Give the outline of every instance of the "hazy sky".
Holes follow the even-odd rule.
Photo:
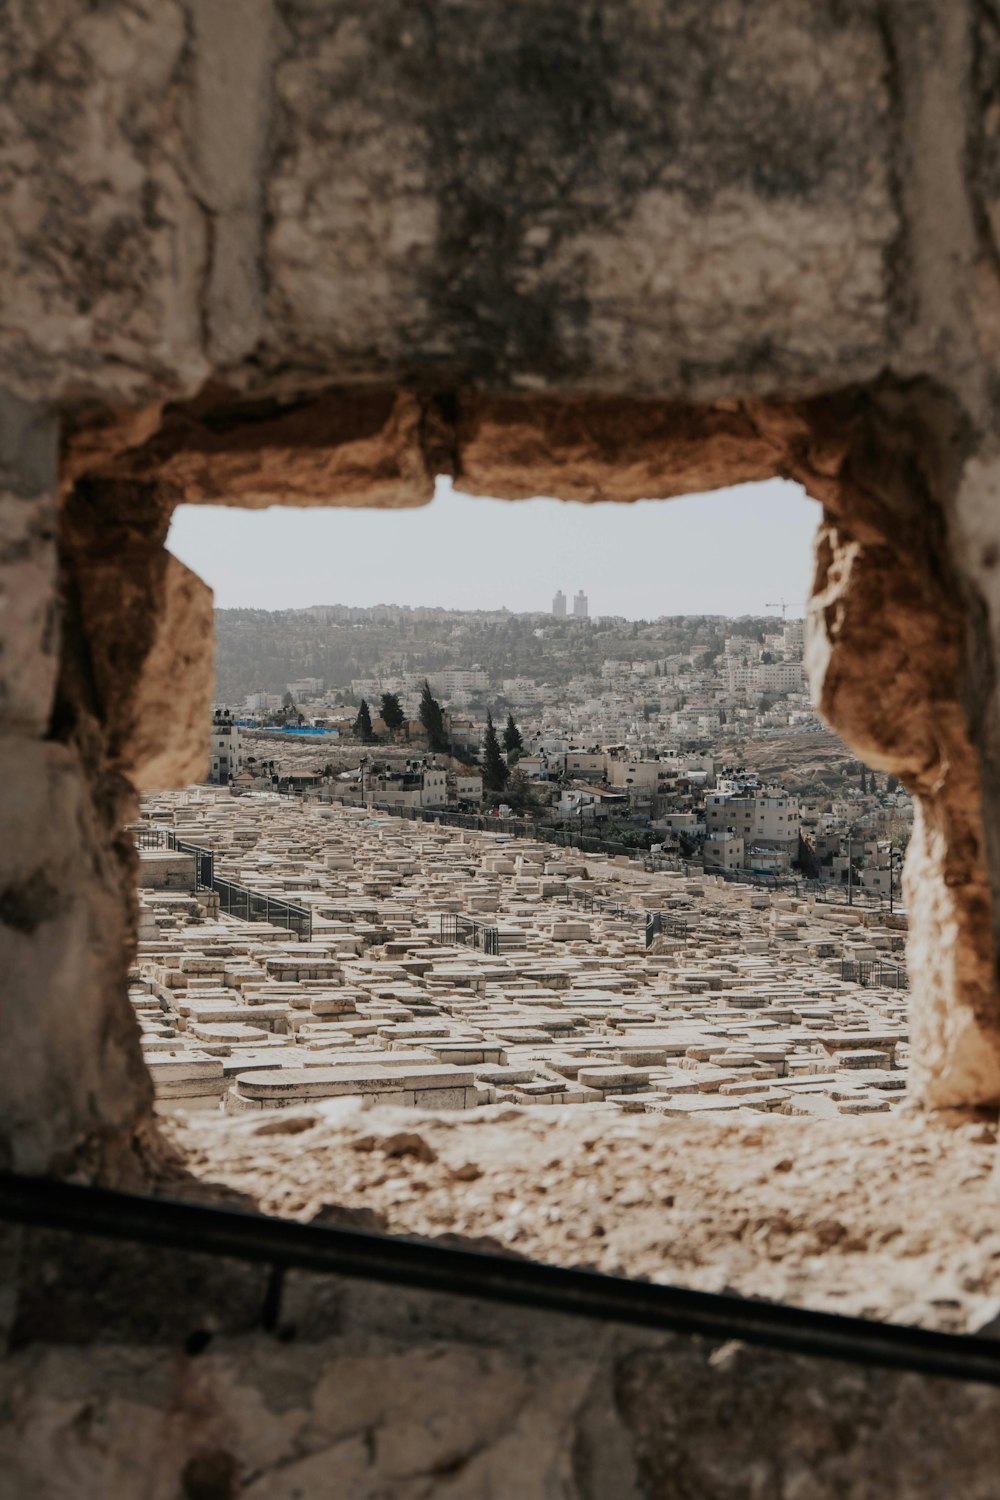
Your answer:
[[[812,574],[812,540],[821,509],[798,486],[778,480],[674,500],[585,505],[547,499],[513,502],[455,494],[448,480],[440,480],[431,506],[407,511],[272,508],[264,511],[208,506],[182,506],[175,514],[167,545],[214,589],[217,607],[297,608],[317,604],[367,605],[389,603],[475,609],[548,610],[558,587],[570,598],[581,587],[589,596],[591,613],[653,618],[672,614],[763,614],[774,601],[788,600],[788,615],[801,615]]]

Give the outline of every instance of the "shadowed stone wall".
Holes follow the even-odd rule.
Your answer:
[[[391,1500],[648,1500],[695,1495],[720,1500],[874,1500],[994,1499],[1000,1451],[1000,1394],[994,1389],[599,1324],[549,1314],[290,1271],[278,1307],[268,1295],[268,1268],[188,1254],[113,1246],[32,1231],[10,1244],[9,1331],[13,1347],[0,1372],[6,1420],[0,1432],[0,1500],[62,1500],[63,1495],[99,1500],[307,1500],[329,1496]]]

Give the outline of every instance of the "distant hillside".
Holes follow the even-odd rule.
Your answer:
[[[505,677],[527,676],[559,685],[574,676],[599,673],[604,659],[651,660],[677,653],[719,651],[728,634],[763,634],[781,629],[781,619],[761,617],[679,616],[647,621],[558,619],[550,615],[449,611],[378,606],[368,609],[324,606],[292,611],[216,610],[218,697],[235,703],[252,691],[281,692],[289,681],[306,676],[321,678],[327,688],[342,689],[354,678],[381,673],[432,672],[449,667],[481,666],[495,682]]]

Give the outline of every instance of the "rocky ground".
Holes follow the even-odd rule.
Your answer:
[[[473,1112],[431,1114],[332,1101],[312,1107],[235,1118],[196,1113],[163,1120],[163,1131],[178,1149],[178,1165],[162,1190],[203,1199],[232,1194],[270,1214],[424,1237],[449,1236],[552,1263],[797,1303],[817,1308],[959,1331],[978,1330],[1000,1313],[1000,1197],[993,1178],[997,1126],[985,1119],[931,1123],[917,1112],[834,1122],[745,1114],[717,1120],[665,1119],[601,1109],[494,1106]]]

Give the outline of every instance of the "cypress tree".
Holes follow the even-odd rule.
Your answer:
[[[366,700],[362,699],[353,728],[354,735],[364,743],[371,743],[374,737],[370,711]]]
[[[503,758],[497,733],[491,716],[488,712],[486,731],[483,748],[483,779],[486,790],[492,792],[503,792],[508,780],[509,769]]]
[[[428,680],[425,679],[422,691],[419,712],[420,723],[426,732],[430,749],[435,752],[444,752],[448,750],[448,738],[444,724],[444,715],[440,703],[433,697]]]
[[[503,747],[509,756],[519,756],[523,750],[523,739],[512,712],[509,712],[505,729],[503,733]]]
[[[400,728],[404,722],[404,715],[398,694],[387,692],[381,695],[380,716],[390,732],[394,732]]]

